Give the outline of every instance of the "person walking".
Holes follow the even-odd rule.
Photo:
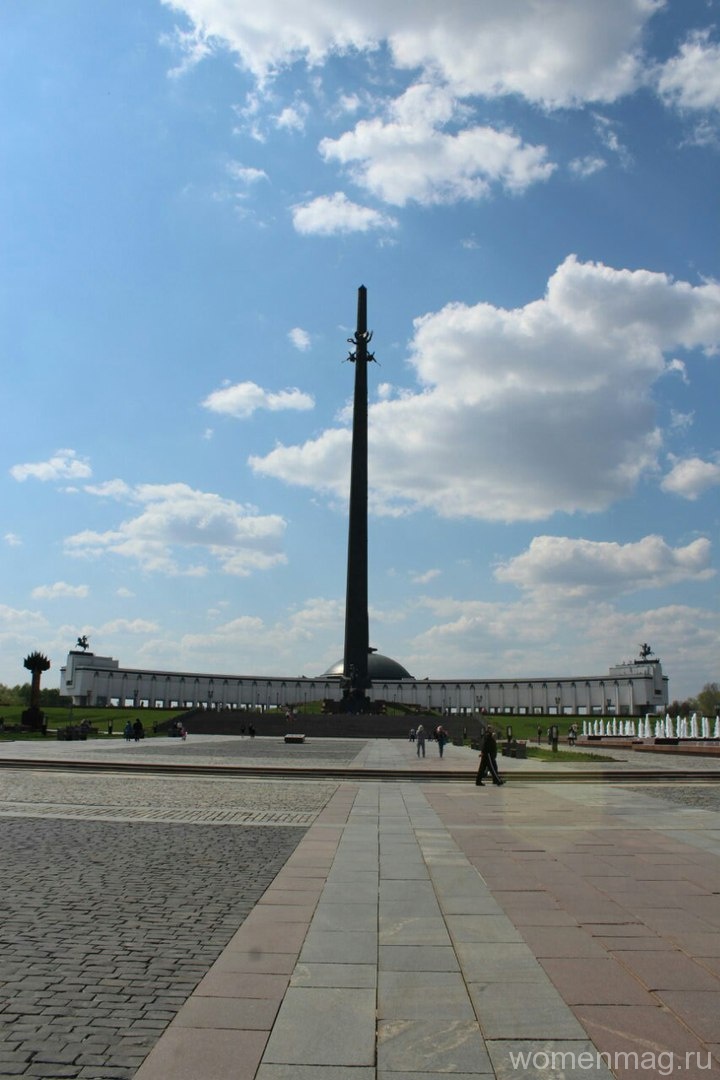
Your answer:
[[[497,768],[497,743],[494,731],[492,727],[488,727],[482,742],[481,752],[479,766],[477,776],[475,782],[477,786],[484,786],[483,780],[486,773],[489,772],[495,786],[499,786],[503,785],[505,781],[500,778]]]
[[[445,729],[440,725],[438,725],[435,735],[438,746],[439,754],[441,759],[443,756],[444,747],[449,737]]]
[[[425,742],[426,737],[424,728],[422,724],[419,724],[416,730],[416,742],[417,756],[425,758],[426,755]]]

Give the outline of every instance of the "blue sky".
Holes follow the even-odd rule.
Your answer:
[[[0,485],[0,683],[24,682],[23,656],[36,647],[50,656],[55,674],[79,635],[124,665],[234,673],[318,675],[342,655],[353,366],[346,361],[359,284],[365,284],[377,365],[370,365],[370,642],[420,677],[601,674],[649,641],[681,699],[720,679],[718,356],[720,321],[718,178],[720,139],[720,4],[715,0],[445,0],[347,2],[343,0],[125,0],[124,4],[31,0],[1,11],[0,349],[3,395]]]

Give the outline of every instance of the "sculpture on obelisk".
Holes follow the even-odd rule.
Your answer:
[[[367,290],[363,285],[358,290],[357,327],[354,337],[347,340],[354,348],[348,359],[355,364],[348,544],[344,655],[343,660],[343,688],[345,704],[348,709],[361,711],[368,703],[366,692],[372,685],[368,672],[369,642],[368,587],[368,413],[367,364],[375,358],[367,349],[373,333],[367,331]]]

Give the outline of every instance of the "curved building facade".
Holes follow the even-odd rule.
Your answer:
[[[614,665],[606,675],[492,679],[476,678],[414,679],[395,661],[374,652],[368,664],[373,686],[369,695],[393,705],[405,705],[456,713],[563,715],[611,715],[638,716],[666,710],[668,702],[668,681],[658,660],[640,660]],[[250,709],[255,710],[295,708],[318,699],[342,700],[342,661],[317,678],[164,671],[121,667],[118,660],[78,650],[70,652],[61,673],[60,693],[70,696],[75,706],[104,706]]]

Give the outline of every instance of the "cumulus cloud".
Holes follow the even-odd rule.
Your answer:
[[[245,187],[248,188],[261,181],[268,179],[267,174],[264,170],[253,167],[245,166],[238,162],[230,162],[227,166],[227,172],[231,177]]]
[[[10,469],[10,473],[17,481],[22,482],[29,478],[34,478],[44,482],[49,481],[71,479],[83,479],[92,475],[92,470],[87,460],[80,458],[73,449],[59,449],[48,461],[15,465]]]
[[[85,585],[73,586],[62,581],[47,585],[38,586],[33,589],[31,595],[37,599],[47,599],[52,600],[57,599],[76,598],[80,599],[85,598],[89,595],[89,587]]]
[[[301,132],[304,130],[310,109],[306,102],[299,102],[294,105],[285,107],[274,119],[276,127],[281,130]]]
[[[411,581],[416,584],[426,584],[437,577],[441,575],[441,571],[438,569],[432,569],[422,572],[414,572],[410,574]]]
[[[293,225],[298,234],[328,236],[358,232],[362,233],[374,230],[385,230],[397,228],[397,221],[391,217],[369,207],[360,205],[349,200],[343,192],[337,192],[330,196],[320,196],[304,204],[298,204],[293,207]]]
[[[454,133],[441,130],[457,115],[457,103],[447,90],[426,83],[411,87],[388,107],[388,119],[361,120],[353,130],[335,139],[322,139],[319,150],[324,158],[349,167],[354,180],[375,196],[392,205],[403,206],[411,200],[423,205],[478,199],[487,196],[494,182],[513,192],[523,191],[529,184],[548,179],[555,167],[546,160],[546,149],[541,146],[526,146],[516,135],[486,127],[470,127]]]
[[[116,478],[112,480],[102,482],[98,484],[84,486],[84,490],[90,494],[105,498],[126,499],[131,495],[131,488],[125,481]]]
[[[452,304],[416,320],[409,358],[420,388],[396,398],[374,402],[369,406],[370,500],[375,513],[397,514],[425,508],[449,518],[465,516],[493,520],[539,520],[559,511],[597,511],[630,494],[641,477],[656,473],[661,442],[651,391],[666,369],[665,352],[679,347],[712,349],[720,343],[720,285],[710,282],[696,286],[645,270],[618,270],[596,263],[581,263],[572,255],[552,274],[543,297],[511,311],[488,304]],[[345,498],[350,437],[347,427],[335,427],[300,446],[279,445],[266,456],[249,459],[255,472]]]
[[[716,573],[710,566],[711,546],[707,539],[701,538],[681,548],[671,548],[660,536],[650,535],[635,543],[600,542],[557,536],[539,536],[534,538],[527,551],[496,568],[495,575],[499,581],[513,584],[530,591],[551,590],[553,594],[584,599],[593,596],[606,597],[652,587],[659,588],[685,580],[704,580]]]
[[[194,562],[189,560],[209,558],[228,574],[243,576],[284,563],[287,559],[280,549],[286,522],[278,515],[261,515],[254,509],[210,493],[195,490],[184,483],[163,485],[139,485],[130,492],[130,501],[143,507],[139,514],[104,532],[85,530],[66,538],[65,553],[77,556],[100,556],[109,553],[133,560],[144,570],[172,575],[198,576],[207,573],[206,561]]]
[[[308,351],[311,345],[311,339],[308,332],[301,328],[295,327],[288,332],[288,337],[295,348],[302,352]]]
[[[569,164],[570,171],[575,175],[581,178],[585,178],[592,175],[606,167],[607,163],[604,159],[596,156],[589,155],[582,158],[573,159]]]
[[[47,626],[47,620],[39,613],[25,609],[19,609],[0,603],[0,640],[15,640],[20,636],[29,633],[37,633],[44,632]]]
[[[197,663],[197,657],[205,655],[212,658],[214,670],[237,670],[237,655],[242,654],[248,666],[246,670],[260,670],[264,674],[286,674],[294,669],[297,644],[301,642],[305,650],[325,635],[341,641],[345,607],[341,601],[317,597],[308,599],[300,607],[290,610],[275,622],[267,622],[259,616],[245,615],[220,623],[200,634],[185,634],[173,649],[173,655],[188,656],[188,663]],[[330,659],[326,658],[308,669],[316,676],[338,658],[334,649]]]
[[[644,65],[641,51],[643,31],[663,0],[586,0],[510,5],[504,0],[488,0],[481,4],[453,2],[438,5],[436,0],[384,0],[359,7],[350,0],[308,0],[300,6],[281,0],[253,0],[232,5],[221,0],[163,0],[167,5],[189,17],[191,25],[177,41],[186,49],[186,64],[203,58],[212,46],[222,45],[234,51],[244,68],[262,82],[281,68],[301,60],[314,67],[338,52],[375,52],[385,44],[396,67],[422,71],[448,83],[462,96],[512,94],[549,107],[573,105],[583,101],[612,101],[633,90],[642,77]]]
[[[677,55],[669,60],[659,69],[658,88],[661,95],[668,102],[684,109],[695,110],[720,109],[720,44],[711,41],[709,31],[703,30],[690,35],[681,47]]]
[[[705,461],[697,457],[693,457],[684,460],[672,459],[674,463],[670,471],[662,480],[661,486],[664,491],[677,495],[691,501],[695,501],[708,490],[714,487],[720,486],[720,461]]]
[[[130,620],[122,618],[116,618],[105,623],[92,630],[93,634],[99,637],[106,637],[117,634],[133,634],[144,635],[158,631],[158,624],[152,621],[138,618]]]
[[[414,638],[403,660],[413,673],[441,671],[445,674],[478,675],[477,692],[482,694],[482,679],[491,671],[495,677],[567,677],[582,672],[595,675],[602,671],[597,657],[609,657],[609,664],[631,658],[640,642],[649,642],[671,676],[671,694],[693,694],[716,666],[720,628],[718,611],[673,603],[632,612],[594,597],[590,618],[587,604],[548,590],[526,591],[518,602],[485,602],[473,599],[425,598],[424,605],[437,622]],[[677,691],[680,681],[686,689]]]
[[[314,408],[314,398],[296,388],[291,388],[276,392],[265,390],[250,380],[223,387],[213,392],[202,402],[202,406],[213,412],[238,418],[248,418],[257,410],[279,411],[288,410],[304,411]]]

